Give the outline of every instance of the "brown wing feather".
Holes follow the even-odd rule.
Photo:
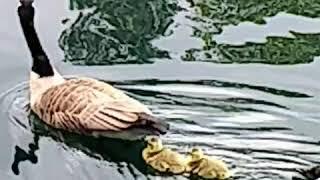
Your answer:
[[[139,117],[140,113],[146,114],[149,113],[147,108],[138,102],[124,94],[124,93],[107,84],[94,80],[86,78],[82,78],[80,79],[75,79],[69,80],[62,84],[51,88],[44,93],[39,101],[35,105],[33,109],[46,123],[56,128],[65,129],[69,131],[81,132],[86,131],[102,131],[104,130],[119,131],[144,122]]]
[[[136,100],[130,97],[123,92],[115,88],[108,84],[98,80],[90,78],[81,77],[76,80],[84,86],[88,86],[116,100],[113,105],[116,109],[117,106],[120,109],[126,108],[126,111],[135,112],[143,112],[147,114],[152,114],[150,110],[147,107]]]

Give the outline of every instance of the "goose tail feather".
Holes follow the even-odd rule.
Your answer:
[[[151,131],[155,131],[158,134],[166,134],[169,129],[169,124],[167,123],[163,120],[152,115],[150,115],[145,113],[141,113],[139,114],[138,115],[139,119],[142,123],[142,124],[146,126],[146,128],[150,128]]]

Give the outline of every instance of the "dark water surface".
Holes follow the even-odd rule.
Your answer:
[[[279,2],[275,0],[263,2],[251,0],[200,0],[196,1],[138,0],[88,0],[52,1],[36,0],[36,25],[41,41],[58,70],[64,75],[84,75],[98,78],[111,83],[148,105],[156,115],[167,119],[173,129],[162,138],[165,144],[182,152],[194,145],[201,146],[209,154],[216,155],[226,161],[235,174],[235,179],[290,179],[298,174],[295,168],[306,168],[320,164],[320,85],[319,81],[320,65],[319,61],[320,49],[320,3],[310,0],[292,0]],[[1,95],[0,106],[0,137],[1,141],[0,160],[0,179],[27,180],[45,180],[137,179],[185,179],[179,176],[163,177],[156,175],[145,166],[140,156],[143,143],[85,137],[53,130],[43,124],[31,114],[28,104],[28,87],[27,83],[30,57],[16,15],[17,1],[3,0],[0,12],[2,19],[0,26],[0,53],[2,61],[0,68]]]

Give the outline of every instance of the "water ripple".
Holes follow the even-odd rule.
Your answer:
[[[217,156],[225,160],[235,173],[234,179],[290,179],[298,174],[297,169],[309,167],[320,162],[320,143],[316,138],[297,133],[290,123],[294,109],[288,108],[287,102],[275,102],[271,99],[267,99],[257,92],[261,91],[274,96],[280,95],[291,99],[291,103],[302,98],[312,97],[303,93],[267,88],[257,87],[252,85],[234,84],[212,80],[186,81],[166,81],[147,80],[143,81],[137,81],[111,82],[115,85],[123,89],[130,95],[147,104],[154,112],[158,116],[165,118],[171,125],[172,129],[167,135],[162,137],[165,144],[184,153],[192,146],[200,146],[209,154]],[[38,157],[43,164],[47,158],[45,155],[49,148],[54,150],[50,153],[53,159],[63,154],[62,162],[66,172],[76,175],[82,179],[101,179],[107,171],[116,179],[148,179],[161,178],[156,175],[145,165],[140,157],[141,151],[144,146],[144,142],[132,142],[107,139],[97,139],[90,137],[85,137],[55,130],[45,125],[30,113],[28,98],[28,85],[23,83],[10,90],[2,95],[2,113],[6,114],[10,120],[9,127],[16,146],[20,148],[20,153],[24,154],[24,159],[19,161],[27,160],[31,161],[33,152],[31,147],[35,147],[33,151],[40,151]],[[169,177],[165,176],[160,179],[185,179],[181,177]],[[248,94],[242,88],[249,88],[253,93]],[[38,136],[46,143],[38,143]],[[305,121],[302,117],[301,121]]]

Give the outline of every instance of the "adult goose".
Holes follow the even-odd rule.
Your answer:
[[[131,132],[136,132],[140,135],[149,134],[157,135],[166,133],[168,129],[168,124],[157,119],[145,105],[130,97],[120,90],[115,88],[108,84],[98,80],[90,78],[84,78],[64,79],[50,63],[49,59],[41,45],[34,27],[34,10],[31,0],[20,0],[21,4],[18,8],[18,13],[22,29],[33,60],[32,68],[30,74],[30,104],[31,108],[36,115],[47,124],[55,128],[82,134],[94,134],[103,135],[108,134],[112,136],[119,134],[126,134],[132,137]]]

